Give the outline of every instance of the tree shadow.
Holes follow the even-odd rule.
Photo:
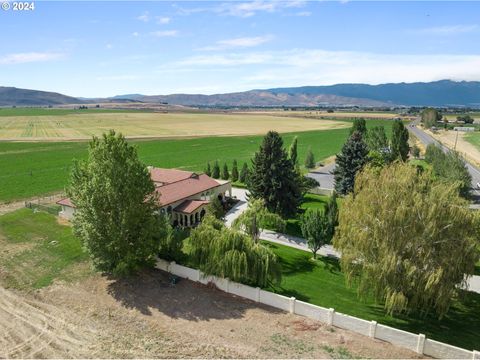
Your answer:
[[[247,310],[253,308],[261,308],[272,313],[282,312],[271,307],[225,293],[211,286],[207,286],[184,279],[178,278],[178,282],[174,285],[171,284],[170,274],[156,269],[147,269],[137,275],[126,278],[110,278],[111,281],[106,291],[126,308],[138,310],[142,314],[152,316],[155,310],[175,319],[183,319],[193,321],[207,321],[213,319],[234,319],[243,318]]]
[[[336,257],[326,255],[328,256],[323,256],[317,257],[317,260],[322,262],[324,265],[325,269],[326,269],[331,273],[335,274],[341,272],[340,262],[339,261]]]

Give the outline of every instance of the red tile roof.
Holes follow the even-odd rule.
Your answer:
[[[186,200],[176,207],[175,206],[174,211],[189,214],[193,213],[196,210],[202,206],[207,204],[210,202],[206,200]]]
[[[75,207],[71,201],[70,198],[66,198],[62,199],[56,202],[56,204],[70,207]]]
[[[208,176],[204,174],[202,174],[195,177],[189,178],[184,180],[169,184],[157,187],[156,190],[160,195],[160,204],[163,206],[167,205],[186,198],[203,192],[212,189],[221,185],[221,184]]]
[[[168,184],[184,180],[190,178],[195,175],[193,172],[171,169],[155,168],[151,168],[150,173],[151,177],[154,182],[159,182],[164,184]]]

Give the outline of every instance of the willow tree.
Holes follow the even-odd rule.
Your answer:
[[[153,262],[159,246],[157,234],[161,226],[155,213],[157,209],[156,199],[153,195],[155,188],[147,168],[139,159],[136,148],[128,144],[125,138],[112,130],[101,139],[94,137],[89,145],[87,159],[74,163],[69,186],[67,192],[76,209],[73,225],[74,233],[80,238],[91,257],[96,268],[102,271],[121,275],[133,272],[142,266]]]
[[[245,283],[250,285],[264,287],[271,283],[280,281],[281,277],[279,261],[274,253],[269,249],[263,245],[255,242],[248,236],[238,231],[231,229],[225,227],[221,221],[207,215],[200,226],[192,230],[190,237],[190,258],[197,267],[203,272],[208,275],[214,275],[226,278],[238,282]]]
[[[285,226],[285,221],[278,215],[269,211],[266,207],[264,201],[261,199],[252,199],[249,202],[248,207],[243,213],[234,220],[233,227],[238,230],[242,230],[257,243],[259,239],[261,231],[266,228],[274,228],[275,230],[282,231]]]
[[[413,309],[425,313],[433,310],[440,318],[446,314],[455,295],[466,286],[466,274],[472,274],[480,255],[478,249],[478,216],[468,208],[468,203],[458,195],[458,184],[435,181],[429,171],[419,172],[412,165],[395,163],[380,170],[368,167],[357,177],[354,192],[345,198],[339,213],[339,222],[333,244],[342,254],[341,266],[349,282],[358,283],[358,291],[361,296],[373,295],[383,303],[388,313],[405,312]]]

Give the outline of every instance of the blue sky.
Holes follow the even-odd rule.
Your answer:
[[[294,1],[212,1],[208,2],[164,1],[135,2],[121,1],[100,2],[36,1],[34,12],[0,11],[0,85],[62,92],[68,95],[90,97],[134,93],[151,94],[188,93],[222,93],[262,88],[343,83],[370,83],[428,81],[443,79],[466,80],[480,80],[480,2],[422,2]]]

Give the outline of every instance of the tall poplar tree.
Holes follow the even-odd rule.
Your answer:
[[[159,248],[159,242],[154,235],[159,231],[160,221],[154,213],[158,209],[157,198],[153,195],[155,188],[147,168],[138,158],[136,148],[128,144],[125,138],[120,134],[118,135],[112,130],[101,139],[94,137],[89,145],[87,159],[74,164],[67,193],[76,209],[73,225],[74,232],[82,241],[93,261],[94,266],[99,270],[120,275],[132,273],[144,265],[152,263]]]
[[[233,160],[233,162],[231,174],[231,178],[233,182],[234,182],[238,181],[239,178],[238,165],[236,160]]]
[[[297,136],[295,136],[291,145],[289,149],[289,157],[294,166],[298,166],[298,150],[297,148],[298,144],[298,140]]]
[[[409,134],[407,129],[401,120],[395,120],[392,127],[391,150],[391,156],[392,160],[398,159],[402,161],[406,161],[408,157],[409,149],[408,138],[409,140]]]
[[[284,217],[290,217],[295,215],[301,200],[301,191],[298,181],[298,175],[293,164],[289,158],[283,146],[283,140],[277,132],[270,131],[264,138],[259,150],[255,154],[252,160],[252,169],[248,181],[248,188],[252,198],[263,199],[268,210],[276,213]]]

